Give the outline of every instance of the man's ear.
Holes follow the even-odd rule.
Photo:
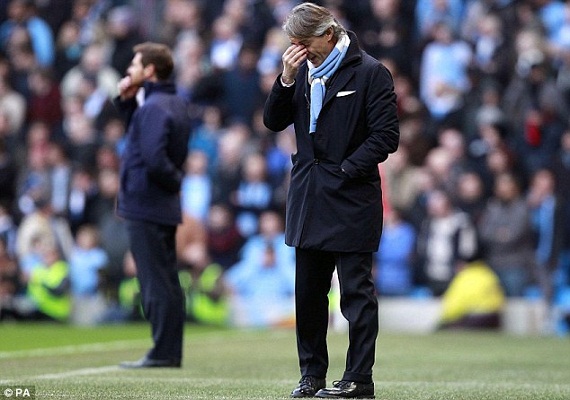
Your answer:
[[[147,79],[152,78],[155,74],[156,69],[154,64],[149,64],[143,68],[143,72],[145,79]]]

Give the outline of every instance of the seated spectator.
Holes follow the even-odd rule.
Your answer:
[[[80,42],[80,30],[81,28],[78,22],[73,20],[67,20],[61,26],[57,35],[56,40],[55,57],[54,70],[56,78],[59,82],[63,78],[68,71],[79,64],[83,50],[83,46]]]
[[[73,305],[72,322],[79,324],[92,324],[97,322],[101,315],[102,309],[105,305],[100,292],[100,277],[101,271],[108,265],[108,257],[99,244],[99,233],[95,227],[90,225],[83,225],[78,230],[75,243],[70,255],[69,263],[71,292],[73,299]]]
[[[59,216],[67,216],[68,208],[70,201],[70,189],[73,171],[72,165],[64,146],[57,142],[50,142],[48,150],[47,158],[49,169],[49,194],[51,203],[54,213]]]
[[[66,140],[67,148],[71,161],[77,164],[88,165],[95,165],[96,161],[97,150],[100,145],[98,141],[99,139],[99,133],[94,125],[94,121],[83,113],[78,113],[73,115],[69,115],[66,119],[65,129],[63,130]]]
[[[240,123],[233,123],[225,129],[223,134],[219,138],[218,143],[217,161],[215,168],[212,172],[212,180],[213,186],[212,201],[218,203],[228,203],[232,195],[237,189],[240,183],[241,175],[242,161],[248,153],[252,152],[251,134],[251,130],[247,125]]]
[[[71,173],[68,191],[69,192],[65,216],[66,215],[72,231],[75,234],[80,226],[86,223],[94,223],[94,220],[90,220],[90,214],[98,197],[99,191],[98,182],[92,171],[88,168],[80,165],[75,168]]]
[[[27,140],[25,154],[25,161],[20,168],[17,178],[16,185],[16,197],[17,211],[22,215],[27,215],[35,209],[34,203],[35,199],[42,195],[46,195],[50,187],[50,169],[49,160],[50,142],[49,138],[50,132],[46,124],[40,123],[34,123],[29,128],[27,134]]]
[[[258,230],[258,218],[260,213],[269,208],[272,198],[272,189],[268,181],[267,172],[267,162],[263,154],[253,153],[246,156],[243,161],[238,188],[232,195],[232,203],[236,209],[236,219],[238,227],[242,235],[248,237]]]
[[[116,300],[110,302],[106,311],[101,319],[102,323],[117,323],[129,321],[139,321],[144,319],[141,300],[140,285],[137,276],[136,264],[131,252],[129,251],[125,253],[123,260],[123,277],[118,286],[118,292]]]
[[[217,165],[218,161],[218,141],[223,132],[222,127],[223,119],[222,112],[219,107],[211,106],[206,106],[203,111],[201,120],[198,125],[194,130],[189,141],[189,151],[200,151],[206,155],[208,164],[207,167],[208,174],[211,176]]]
[[[477,223],[481,215],[487,201],[488,196],[485,190],[485,185],[480,174],[474,171],[465,171],[459,176],[455,203],[458,208],[468,214],[473,222]]]
[[[117,92],[117,86],[121,76],[116,70],[106,63],[105,50],[104,45],[97,43],[92,43],[85,48],[81,56],[79,64],[69,70],[62,78],[60,90],[64,99],[80,94],[81,86],[81,82],[86,76],[96,80],[96,86],[109,96],[114,97]]]
[[[54,215],[53,210],[48,198],[45,196],[40,196],[35,202],[36,210],[25,216],[18,227],[16,241],[16,248],[17,256],[23,270],[22,271],[26,276],[32,272],[34,267],[33,263],[37,249],[56,248],[60,250],[60,256],[67,261],[73,244],[73,237],[67,220],[61,217]]]
[[[452,26],[447,21],[439,21],[434,24],[432,32],[434,40],[428,43],[421,54],[420,77],[420,95],[431,117],[429,122],[431,126],[427,133],[433,135],[437,132],[437,128],[448,123],[457,124],[460,118],[458,113],[463,105],[463,100],[470,88],[467,72],[472,58],[472,51],[468,43],[456,37]]]
[[[494,190],[494,194],[483,211],[478,227],[479,236],[481,241],[484,261],[488,263],[498,275],[507,296],[522,296],[528,285],[532,282],[531,275],[534,263],[531,222],[529,208],[521,193],[521,185],[517,178],[511,173],[501,173],[496,178]]]
[[[207,170],[208,166],[207,154],[200,150],[192,150],[188,155],[185,165],[185,174],[182,180],[181,194],[182,208],[184,212],[202,222],[206,220],[211,201],[212,189],[212,185],[211,178],[208,174]]]
[[[566,118],[570,108],[551,70],[552,61],[547,53],[538,46],[540,36],[537,40],[537,47],[527,49],[519,52],[516,67],[516,74],[504,91],[502,102],[502,107],[514,134],[512,138],[512,146],[520,158],[521,164],[526,174],[532,174],[536,169],[546,166],[554,155],[560,143],[560,138],[567,123]],[[523,31],[517,34],[521,36],[530,33]]]
[[[97,179],[97,185],[98,191],[96,195],[93,199],[89,208],[89,221],[97,226],[100,236],[101,246],[109,258],[109,262],[103,273],[103,289],[108,300],[112,302],[118,302],[118,291],[119,285],[123,277],[124,259],[129,247],[127,230],[124,219],[119,218],[115,213],[115,203],[120,184],[119,174],[117,170],[107,168],[99,171]]]
[[[13,87],[13,83],[9,77],[0,76],[0,112],[6,117],[6,129],[8,136],[4,139],[12,143],[18,139],[19,139],[19,135],[24,127],[26,120],[26,98]]]
[[[10,38],[18,28],[25,28],[30,37],[30,43],[35,57],[41,66],[51,66],[55,57],[55,49],[54,36],[51,28],[44,19],[37,15],[36,2],[28,0],[10,0],[8,8],[8,13],[9,19],[3,22],[0,26],[0,47],[6,51],[6,45]]]
[[[562,275],[563,253],[566,230],[564,215],[564,202],[557,194],[557,184],[555,174],[549,169],[544,168],[536,171],[531,177],[530,185],[526,194],[526,200],[528,205],[533,228],[535,267],[535,277],[540,287],[542,296],[546,303],[547,309],[544,322],[544,332],[553,332],[557,318],[554,308],[556,293],[562,282],[558,275]]]
[[[383,182],[386,186],[387,191],[390,203],[392,206],[400,209],[406,213],[413,207],[414,200],[421,190],[417,182],[418,168],[410,163],[409,145],[405,144],[400,144],[398,151],[390,155],[383,166],[384,170]]]
[[[224,325],[228,322],[229,312],[229,305],[227,301],[227,295],[223,277],[223,269],[219,264],[212,262],[204,242],[194,242],[185,248],[183,252],[179,257],[182,262],[187,267],[180,272],[181,283],[186,292],[186,310],[189,320],[201,324],[214,325]]]
[[[239,50],[235,64],[221,73],[219,79],[221,86],[221,102],[223,109],[227,114],[230,120],[242,121],[251,126],[256,107],[261,101],[264,102],[265,98],[262,98],[260,86],[260,75],[256,68],[259,57],[258,49],[250,45],[243,45]]]
[[[438,329],[498,329],[501,325],[501,316],[505,301],[504,293],[498,278],[491,268],[477,256],[461,263],[454,278],[441,298],[443,307]]]
[[[436,190],[428,196],[428,215],[420,228],[417,243],[417,253],[420,269],[425,283],[435,296],[441,296],[453,278],[458,260],[472,256],[477,249],[477,232],[467,213],[459,210],[454,207],[448,194],[441,190]]]
[[[253,236],[248,239],[243,248],[241,260],[227,271],[225,279],[231,292],[232,316],[232,322],[238,326],[266,326],[289,325],[294,317],[294,298],[295,274],[294,251],[284,243],[283,221],[280,215],[273,211],[266,211],[261,214],[259,234]]]
[[[59,85],[55,78],[51,69],[43,69],[39,68],[32,71],[28,78],[28,84],[30,91],[30,98],[28,99],[27,116],[27,123],[41,121],[47,124],[52,130],[60,125],[63,119],[63,111],[61,105],[61,94],[59,89]]]
[[[48,320],[64,322],[68,320],[71,314],[72,305],[69,290],[69,270],[68,263],[62,259],[61,255],[56,246],[46,246],[43,252],[42,262],[38,267],[34,268],[27,283],[27,291],[25,297],[18,300],[15,306],[15,312],[18,317],[22,319],[43,320]]]
[[[177,256],[184,264],[184,254],[186,249],[198,243],[207,243],[207,232],[204,224],[196,218],[191,216],[183,211],[182,218],[182,223],[178,225],[178,228],[176,234],[176,250]]]
[[[113,48],[109,63],[113,69],[122,74],[127,70],[134,55],[132,50],[135,45],[144,41],[139,32],[137,24],[137,17],[132,7],[128,5],[120,5],[109,10],[105,27],[108,33],[109,39]]]
[[[0,237],[0,321],[9,317],[11,313],[7,306],[12,302],[14,297],[20,288],[20,284],[18,275],[19,273],[18,266],[16,260],[8,254],[6,243],[4,239]]]
[[[408,222],[403,220],[399,210],[393,209],[386,215],[383,233],[380,242],[379,250],[376,254],[375,259],[376,263],[375,278],[378,295],[383,296],[401,296],[409,294],[413,284],[412,272],[413,274],[412,260],[414,252],[416,236],[415,228]]]
[[[226,13],[216,18],[212,25],[212,37],[209,56],[213,67],[220,70],[229,70],[237,63],[239,52],[243,43],[243,38],[239,31],[239,27],[237,21]]]
[[[238,254],[244,243],[245,239],[239,231],[236,224],[234,215],[230,207],[224,204],[213,204],[210,208],[206,222],[207,242],[209,254],[212,256],[213,261],[219,263],[225,270],[238,261]]]

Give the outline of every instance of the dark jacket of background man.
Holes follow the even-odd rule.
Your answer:
[[[182,167],[186,159],[190,128],[184,102],[176,94],[174,83],[147,83],[145,85],[145,96],[144,107],[137,108],[136,98],[119,104],[121,109],[128,117],[129,125],[126,136],[129,142],[122,157],[121,180],[121,188],[118,198],[117,211],[118,215],[127,219],[148,221],[168,225],[178,225],[181,221],[181,206],[179,193],[184,172]]]

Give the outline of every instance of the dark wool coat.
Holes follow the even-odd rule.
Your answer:
[[[286,243],[291,246],[328,251],[353,252],[370,252],[377,251],[381,234],[383,210],[378,163],[385,161],[389,154],[397,150],[399,139],[398,116],[392,76],[383,65],[360,49],[355,35],[349,31],[351,43],[338,70],[328,81],[323,107],[317,122],[317,132],[309,135],[309,103],[310,87],[307,80],[308,68],[306,62],[301,66],[296,77],[296,83],[291,87],[284,87],[278,77],[266,102],[264,112],[264,124],[273,131],[279,131],[294,123],[298,151],[292,157],[291,181],[287,201],[286,232]]]
[[[132,220],[142,220],[164,225],[176,225],[181,222],[180,186],[184,175],[183,166],[187,156],[189,135],[191,127],[186,102],[176,94],[174,83],[147,84],[145,86],[145,102],[139,108],[135,99],[122,102],[116,99],[115,103],[124,116],[128,124],[125,150],[121,158],[120,189],[117,205],[117,215]]]

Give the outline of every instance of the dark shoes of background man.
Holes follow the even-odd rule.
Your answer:
[[[131,369],[150,368],[181,368],[181,360],[158,360],[144,357],[139,360],[135,361],[128,361],[120,363],[121,368]]]
[[[322,398],[346,398],[369,399],[375,398],[374,391],[374,383],[362,383],[342,380],[333,382],[333,387],[320,389],[315,395],[315,397]]]
[[[303,376],[299,382],[299,385],[291,392],[291,397],[295,398],[310,397],[314,397],[317,392],[322,389],[326,386],[326,380],[312,376]]]

